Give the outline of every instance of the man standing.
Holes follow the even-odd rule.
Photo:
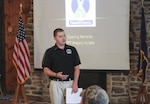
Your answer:
[[[78,80],[80,72],[80,70],[79,65],[81,64],[79,56],[76,49],[72,46],[66,44],[66,38],[64,30],[60,28],[58,28],[53,31],[54,38],[56,42],[54,46],[46,50],[46,51],[43,58],[42,65],[43,69],[45,74],[48,75],[51,80],[50,85],[49,92],[50,90],[50,99],[52,104],[64,104],[65,102],[64,98],[65,94],[65,89],[68,88],[72,87],[72,92],[75,93],[78,91]]]

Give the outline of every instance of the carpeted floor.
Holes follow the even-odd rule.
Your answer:
[[[28,104],[50,104],[50,102],[41,101],[29,100],[28,99]],[[16,104],[26,104],[23,102],[19,102]]]
[[[19,102],[16,104],[49,104],[51,103],[45,102],[40,102],[32,101],[27,102],[29,103]],[[10,101],[3,101],[1,102],[0,100],[0,104],[12,104],[12,102]]]
[[[28,102],[27,103],[23,102],[23,100],[18,99],[20,100],[16,103],[19,104],[50,104],[50,102],[46,102],[41,100],[42,99],[32,98],[34,97],[30,98],[30,100],[28,97]],[[11,96],[0,96],[0,104],[11,104],[13,100]]]
[[[37,101],[33,101],[29,100],[27,103],[23,102],[17,102],[17,104],[51,104],[49,102]],[[12,101],[4,100],[2,101],[0,101],[0,104],[12,104]]]

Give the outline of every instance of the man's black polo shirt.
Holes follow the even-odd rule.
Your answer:
[[[69,78],[73,79],[74,77],[74,66],[81,64],[79,56],[75,48],[75,47],[69,45],[65,45],[65,48],[63,50],[61,49],[56,45],[46,50],[45,54],[43,58],[42,65],[43,69],[45,67],[47,67],[53,71],[56,72],[63,72],[63,74],[65,74],[69,75]],[[54,78],[52,77],[51,77],[49,78]]]

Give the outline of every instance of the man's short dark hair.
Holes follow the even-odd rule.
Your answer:
[[[62,32],[65,31],[61,28],[56,28],[53,33],[54,38],[56,36],[58,32]]]

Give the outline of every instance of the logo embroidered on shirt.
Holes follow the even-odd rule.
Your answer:
[[[68,54],[72,54],[72,50],[70,49],[66,49],[66,53]]]

